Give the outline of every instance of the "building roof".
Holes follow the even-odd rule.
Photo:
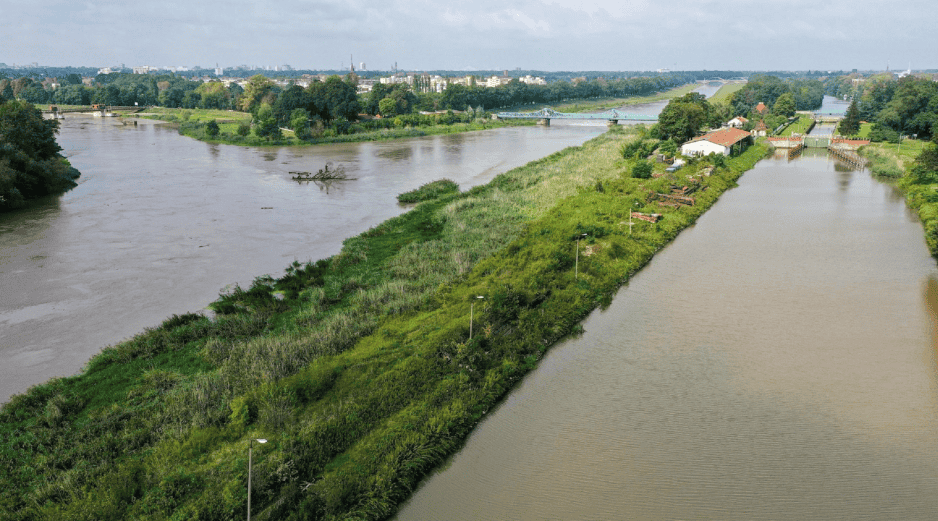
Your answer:
[[[688,141],[690,143],[705,140],[712,143],[724,146],[731,146],[751,136],[751,132],[731,127],[724,129],[713,131]]]
[[[758,124],[755,126],[754,130],[759,131],[763,130],[767,130],[767,128],[765,125],[764,120],[760,120]]]
[[[761,113],[765,112],[767,108],[766,106],[763,102],[759,102],[755,109],[757,112]]]
[[[742,116],[736,116],[736,117],[732,119],[736,119],[742,122],[743,123],[747,123],[748,121],[748,119]],[[730,121],[732,121],[731,119]]]

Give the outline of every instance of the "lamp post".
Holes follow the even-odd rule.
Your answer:
[[[472,338],[473,330],[473,319],[474,305],[474,301],[471,302],[470,313],[470,327],[469,340],[473,339]],[[478,299],[485,299],[483,298],[485,297],[480,295],[475,298]]]
[[[251,486],[252,464],[252,456],[253,442],[256,441],[261,444],[265,444],[268,440],[260,438],[256,439],[252,438],[249,445],[249,462],[248,479],[247,502],[247,521],[250,521],[251,517]]]
[[[578,261],[579,243],[581,238],[588,236],[586,235],[588,234],[584,233],[577,236],[576,252],[575,267],[575,279],[578,279]],[[630,214],[630,218],[631,220],[631,216]]]

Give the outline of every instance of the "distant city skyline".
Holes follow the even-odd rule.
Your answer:
[[[726,0],[639,0],[588,2],[569,0],[484,0],[468,3],[386,0],[288,0],[274,4],[258,4],[242,0],[191,2],[169,1],[135,4],[106,0],[83,4],[51,0],[15,4],[10,0],[0,0],[0,29],[8,44],[0,48],[0,62],[11,64],[36,63],[47,66],[177,66],[189,64],[230,69],[246,64],[283,65],[305,70],[348,70],[351,55],[357,69],[363,61],[369,70],[425,70],[461,70],[626,71],[657,70],[883,70],[889,63],[892,70],[938,69],[938,33],[932,27],[938,8],[932,1],[912,0],[893,5],[866,0],[818,2],[793,0],[780,4]]]

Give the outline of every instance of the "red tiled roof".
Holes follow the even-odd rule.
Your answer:
[[[760,113],[764,112],[767,108],[765,104],[763,102],[759,102],[755,109],[757,111]]]
[[[741,121],[743,123],[747,123],[748,121],[748,119],[742,116],[738,116],[734,119],[737,119]]]
[[[751,133],[740,129],[730,127],[727,128],[711,132],[693,139],[688,142],[694,142],[704,140],[708,141],[712,143],[724,146],[731,146],[741,141],[746,138],[751,137]]]
[[[767,130],[767,128],[764,123],[764,120],[760,120],[760,122],[756,125],[755,130]]]
[[[858,146],[870,145],[870,140],[862,140],[840,139],[836,138],[832,140],[832,144],[844,144]]]

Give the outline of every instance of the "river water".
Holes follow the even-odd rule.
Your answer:
[[[759,163],[707,213],[663,250],[619,292],[607,310],[594,312],[584,323],[586,333],[552,348],[532,373],[475,429],[463,449],[426,480],[397,516],[398,520],[543,519],[935,519],[938,504],[938,270],[924,243],[922,227],[896,190],[828,159],[825,150],[809,150],[790,162],[784,153]]]

